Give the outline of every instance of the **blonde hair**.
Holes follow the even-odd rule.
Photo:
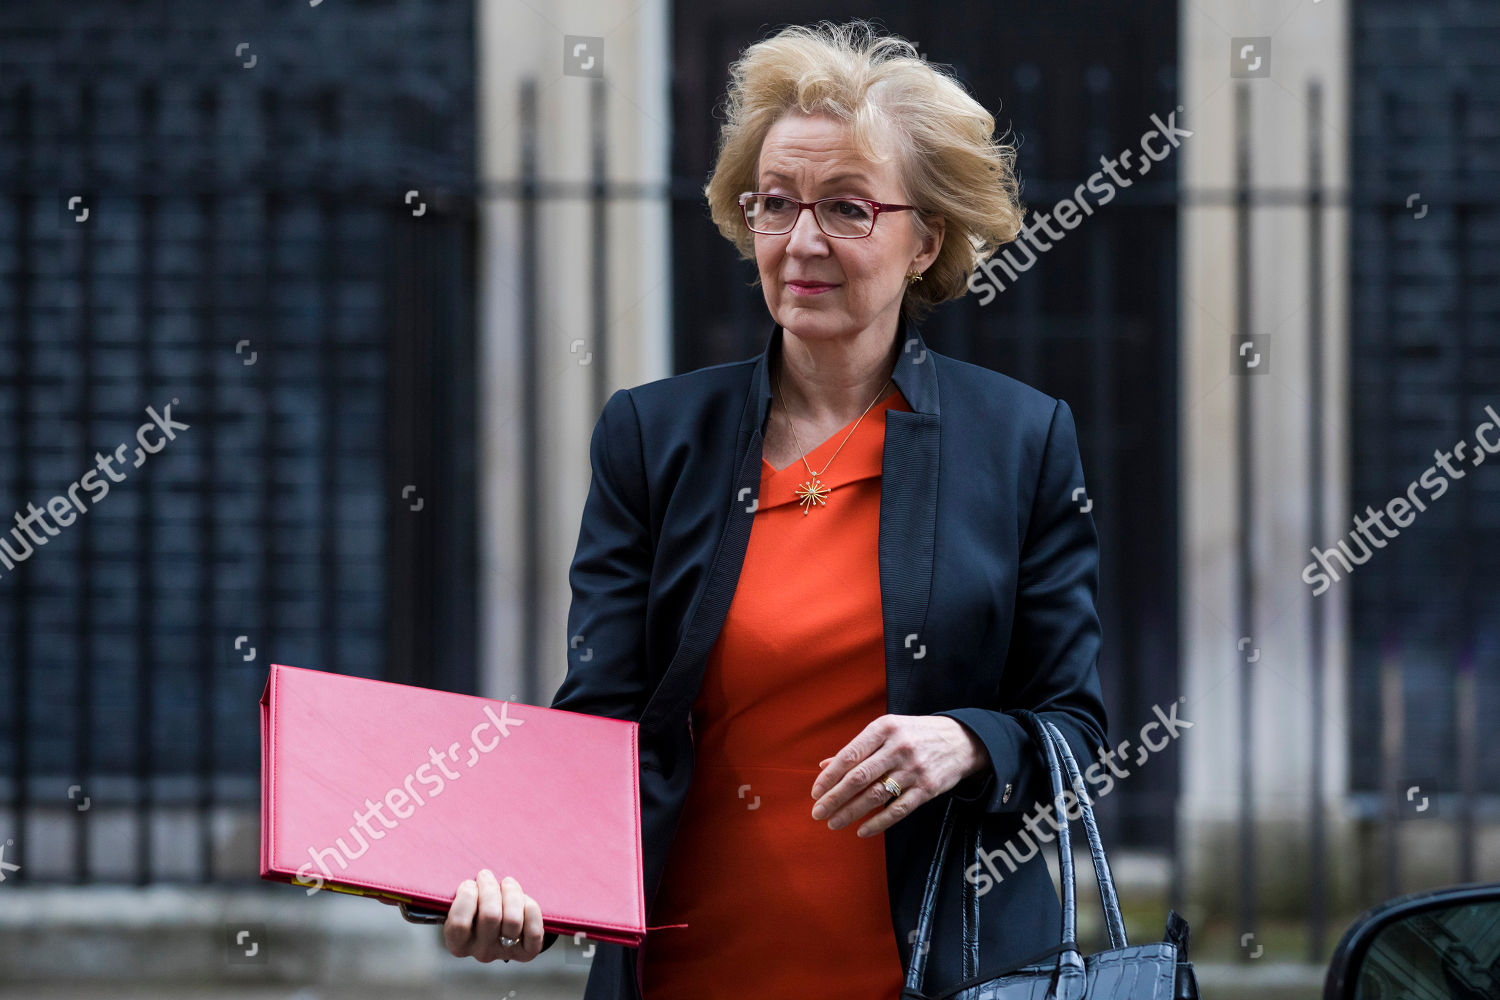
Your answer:
[[[975,267],[1020,234],[1024,209],[1019,202],[1020,185],[1014,171],[1015,147],[994,139],[995,120],[951,74],[929,64],[907,39],[878,34],[868,21],[857,19],[841,25],[826,20],[811,26],[793,25],[747,47],[731,68],[715,166],[704,189],[714,223],[745,259],[754,260],[754,235],[745,227],[737,199],[741,192],[758,189],[757,167],[762,143],[773,124],[789,111],[828,115],[849,126],[855,147],[868,159],[879,159],[877,140],[893,138],[907,201],[923,211],[912,214],[918,236],[924,239],[934,231],[927,219],[941,215],[947,228],[940,252],[919,283],[909,285],[901,308],[907,319],[919,319],[931,306],[963,296]]]

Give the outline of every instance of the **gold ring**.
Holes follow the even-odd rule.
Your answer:
[[[888,775],[881,782],[882,786],[889,792],[892,800],[898,797],[901,793],[902,789],[898,782],[892,777]]]

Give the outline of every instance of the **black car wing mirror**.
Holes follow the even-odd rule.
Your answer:
[[[1324,1000],[1388,1000],[1407,997],[1437,1000],[1495,1000],[1500,997],[1500,884],[1469,884],[1397,897],[1362,913],[1338,942],[1325,982]]]

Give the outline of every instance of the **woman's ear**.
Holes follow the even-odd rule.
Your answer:
[[[930,233],[923,240],[920,254],[916,262],[916,270],[925,271],[935,260],[939,253],[945,236],[945,220],[941,215],[924,220]]]

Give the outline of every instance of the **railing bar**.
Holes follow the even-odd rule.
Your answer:
[[[1309,291],[1307,428],[1308,444],[1308,520],[1311,547],[1322,544],[1325,516],[1324,477],[1324,360],[1323,227],[1326,221],[1322,201],[1323,170],[1321,80],[1309,80],[1306,141],[1308,145],[1307,286]],[[1326,601],[1310,596],[1308,649],[1311,704],[1310,753],[1310,793],[1308,922],[1308,962],[1323,963],[1326,933],[1325,772],[1323,753],[1325,686]]]
[[[1253,481],[1255,471],[1253,447],[1254,440],[1253,375],[1241,370],[1235,378],[1236,425],[1236,621],[1241,645],[1248,636],[1253,647],[1255,633],[1255,585],[1253,564],[1255,520]],[[1254,656],[1242,644],[1238,650],[1239,670],[1239,707],[1238,815],[1239,823],[1238,936],[1255,932],[1257,911],[1256,847],[1254,799]],[[1252,286],[1252,256],[1251,207],[1246,196],[1237,201],[1234,217],[1235,251],[1235,333],[1241,344],[1255,334],[1251,306]],[[1248,89],[1242,81],[1235,89],[1235,138],[1236,178],[1245,193],[1251,186],[1251,112]],[[1248,961],[1251,952],[1243,947],[1237,952],[1241,961]]]

